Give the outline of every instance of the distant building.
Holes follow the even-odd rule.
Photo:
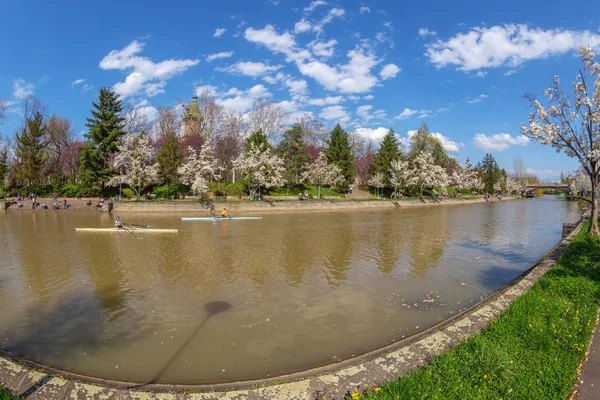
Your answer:
[[[200,133],[201,123],[201,115],[200,110],[198,104],[198,97],[195,93],[192,98],[192,102],[187,109],[186,115],[184,118],[184,136],[192,134]]]

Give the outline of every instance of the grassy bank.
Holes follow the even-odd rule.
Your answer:
[[[352,397],[358,399],[563,399],[569,398],[576,380],[577,370],[589,345],[598,309],[597,303],[600,293],[600,240],[587,237],[585,227],[574,240],[558,263],[528,292],[521,297],[499,318],[492,323],[486,330],[454,348],[449,352],[436,358],[428,365],[396,381],[377,388],[363,388],[354,392]]]
[[[23,399],[21,397],[17,397],[12,395],[0,386],[0,400],[19,400]]]

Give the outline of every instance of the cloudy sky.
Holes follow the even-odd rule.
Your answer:
[[[85,119],[100,87],[110,87],[153,119],[158,105],[171,106],[190,98],[195,90],[211,92],[225,108],[245,113],[257,98],[267,97],[285,107],[292,121],[306,111],[332,125],[339,122],[347,130],[356,130],[366,137],[380,139],[391,126],[405,142],[424,120],[446,148],[463,162],[467,157],[476,162],[490,151],[504,168],[511,171],[513,158],[520,153],[531,171],[550,179],[557,179],[561,170],[570,171],[578,167],[575,161],[544,146],[532,143],[520,135],[519,125],[526,121],[530,108],[522,98],[526,91],[541,95],[556,73],[570,86],[579,65],[575,52],[579,44],[588,44],[600,51],[600,9],[592,1],[565,8],[565,2],[551,1],[459,2],[427,1],[410,3],[394,1],[325,1],[269,0],[181,1],[174,3],[155,1],[53,2],[35,0],[3,3],[0,24],[6,34],[0,44],[0,98],[8,99],[10,113],[0,132],[12,135],[19,121],[19,101],[33,93],[46,104],[50,112],[71,118],[80,133],[85,129]]]

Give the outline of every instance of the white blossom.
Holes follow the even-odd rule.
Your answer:
[[[113,162],[113,168],[120,173],[109,180],[108,186],[117,186],[124,183],[134,189],[138,201],[142,191],[146,186],[159,182],[159,165],[156,163],[152,164],[152,149],[148,135],[144,134],[135,137],[133,133],[128,132],[125,136],[123,141],[119,147]]]
[[[399,160],[392,162],[389,173],[390,173],[390,183],[394,189],[395,192],[397,192],[401,189],[406,187],[409,181],[410,172],[409,165],[407,161]]]
[[[472,167],[471,163],[467,161],[464,166],[456,169],[449,178],[450,185],[460,190],[470,189],[471,190],[479,190],[479,181],[480,179],[478,174]]]
[[[371,177],[368,182],[369,186],[376,188],[377,194],[379,194],[380,189],[384,187],[385,187],[385,177],[383,173],[377,173]]]
[[[214,156],[214,152],[212,146],[207,143],[201,149],[199,154],[192,147],[188,147],[189,155],[185,163],[180,166],[177,171],[180,177],[181,183],[188,185],[200,195],[204,193],[208,192],[208,182],[210,179],[221,180],[222,167],[220,167],[218,161]]]
[[[591,191],[592,187],[591,186],[591,181],[588,175],[582,171],[578,171],[572,180],[571,184],[570,184],[573,192],[578,195],[583,195],[587,192]]]
[[[283,175],[285,171],[284,162],[281,158],[274,154],[270,148],[261,150],[256,145],[252,144],[248,152],[243,153],[233,162],[234,166],[240,173],[242,177],[246,182],[248,186],[251,198],[254,199],[259,195],[262,187],[267,189],[284,185],[285,181]]]
[[[302,179],[310,184],[317,186],[318,199],[321,197],[321,187],[326,185],[331,186],[335,186],[342,183],[345,179],[341,169],[336,165],[327,163],[325,152],[322,151],[317,158],[307,169],[302,175]]]
[[[408,183],[417,186],[421,197],[423,196],[423,191],[427,188],[444,187],[448,185],[448,176],[446,170],[442,167],[434,163],[434,160],[431,154],[421,152],[412,161],[410,175]]]

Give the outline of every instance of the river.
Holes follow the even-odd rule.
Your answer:
[[[378,348],[418,332],[450,316],[517,277],[560,240],[562,223],[577,220],[581,212],[576,203],[548,198],[402,209],[264,214],[262,220],[215,222],[181,222],[179,214],[120,214],[122,221],[180,230],[177,234],[76,232],[75,227],[112,227],[114,214],[89,212],[10,210],[0,215],[0,347],[20,356],[74,373],[124,381],[190,384],[216,383],[271,377],[337,362]]]

